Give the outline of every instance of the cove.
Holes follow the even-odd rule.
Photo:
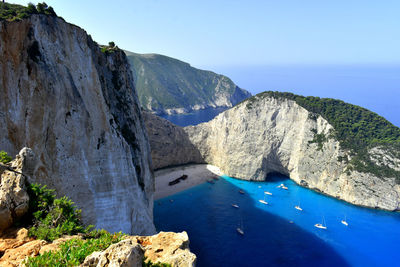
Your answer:
[[[154,212],[155,225],[159,231],[187,231],[190,239],[190,248],[198,257],[197,266],[397,266],[398,243],[400,236],[400,214],[357,207],[299,186],[286,177],[273,175],[265,182],[253,182],[239,180],[224,176],[213,184],[205,183],[169,197],[155,201]],[[315,228],[314,224],[324,221],[327,226],[326,230]],[[272,196],[266,195],[267,206],[258,201],[264,198],[264,191],[272,192]],[[235,229],[243,224],[244,236],[239,235]],[[287,186],[288,190],[277,188],[282,182]],[[345,218],[350,225],[346,227],[340,221]],[[304,211],[298,211],[293,207],[299,204]],[[239,209],[233,208],[232,204],[239,204]],[[240,194],[238,190],[243,190],[246,194]]]

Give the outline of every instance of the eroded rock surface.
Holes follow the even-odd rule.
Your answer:
[[[123,51],[117,49],[104,53],[85,31],[59,18],[33,14],[30,18],[12,22],[0,21],[0,148],[13,156],[24,146],[32,148],[38,159],[38,163],[33,171],[31,182],[38,182],[56,190],[57,196],[69,196],[82,211],[83,221],[111,231],[119,231],[138,234],[150,234],[156,232],[152,220],[154,181],[151,165],[150,150],[129,64]]]
[[[0,267],[10,267],[23,266],[22,263],[27,257],[34,257],[49,251],[55,251],[59,249],[59,245],[64,242],[71,239],[81,238],[81,236],[65,236],[54,241],[50,243],[46,241],[42,240],[36,240],[28,235],[28,230],[25,228],[12,228],[5,231],[0,237]]]
[[[113,266],[136,267],[141,267],[144,254],[142,247],[137,243],[131,240],[123,240],[119,242],[108,247],[103,253],[95,252],[87,257],[81,267],[102,267]]]
[[[151,236],[126,236],[126,239],[112,245],[103,252],[95,252],[85,258],[85,262],[80,266],[85,267],[123,266],[126,267],[131,267],[142,266],[142,261],[145,257],[146,261],[150,261],[153,263],[166,263],[172,266],[187,267],[191,267],[195,266],[196,256],[190,252],[188,236],[186,232],[179,233],[169,232],[160,232],[159,234]]]
[[[164,167],[192,163],[204,163],[200,153],[196,147],[191,142],[186,132],[180,127],[172,123],[167,120],[152,114],[148,112],[144,112],[144,119],[149,138],[149,140],[151,147],[151,155],[154,169],[159,169]]]
[[[36,157],[32,150],[24,147],[16,157],[17,158],[9,163],[0,174],[0,233],[10,227],[13,223],[19,219],[28,211],[29,203],[29,197],[26,186],[26,179],[32,176],[36,163]]]

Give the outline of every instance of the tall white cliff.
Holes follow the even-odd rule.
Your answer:
[[[377,177],[369,173],[361,173],[354,170],[348,171],[346,163],[339,160],[340,157],[351,158],[350,154],[341,147],[340,143],[333,138],[328,138],[320,148],[318,143],[313,142],[315,134],[323,134],[328,137],[333,126],[320,116],[316,117],[292,100],[269,97],[254,97],[254,103],[246,101],[220,114],[210,122],[184,128],[189,138],[203,158],[205,162],[218,166],[227,175],[241,179],[261,181],[266,179],[269,173],[277,172],[288,175],[293,180],[302,185],[354,204],[370,207],[391,210],[400,210],[400,185],[396,183],[395,178]],[[387,162],[394,162],[392,168],[400,170],[400,159],[390,158]]]
[[[32,148],[39,159],[31,182],[38,182],[56,189],[58,196],[67,195],[81,208],[84,222],[111,231],[120,231],[137,234],[149,234],[155,231],[152,219],[154,181],[151,165],[150,151],[130,68],[124,53],[118,49],[104,54],[98,46],[85,31],[78,27],[67,23],[61,18],[33,14],[30,18],[17,22],[0,21],[0,148],[14,155],[25,146]]]

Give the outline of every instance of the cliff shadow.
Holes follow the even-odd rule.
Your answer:
[[[163,168],[182,165],[192,163],[198,163],[202,164],[205,163],[200,152],[190,140],[188,135],[183,128],[174,124],[167,120],[147,112],[143,112],[144,119],[151,149],[151,154],[154,170],[158,170]]]

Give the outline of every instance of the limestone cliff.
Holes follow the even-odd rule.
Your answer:
[[[13,156],[24,146],[31,147],[39,160],[32,176],[34,181],[56,189],[58,196],[67,195],[83,210],[83,221],[111,231],[122,231],[127,233],[146,234],[155,232],[152,217],[154,183],[151,168],[150,151],[130,68],[124,52],[117,49],[104,53],[85,31],[78,27],[67,23],[61,18],[43,15],[32,15],[28,18],[16,22],[0,21],[0,147]]]
[[[265,97],[254,97],[220,114],[210,122],[184,128],[191,141],[198,149],[206,162],[220,167],[223,172],[230,176],[242,179],[260,181],[266,179],[268,174],[274,172],[285,174],[298,183],[302,185],[357,205],[390,210],[400,210],[400,185],[396,183],[396,177],[379,177],[373,174],[350,169],[348,163],[354,155],[348,150],[343,148],[342,144],[331,135],[334,129],[323,117],[311,112],[289,99],[264,96]],[[391,169],[399,169],[399,159],[392,155],[385,155],[386,161],[398,166]],[[323,142],[316,140],[323,135]]]
[[[144,112],[144,119],[149,138],[149,140],[151,147],[151,155],[154,169],[158,169],[171,166],[192,163],[204,163],[200,154],[196,147],[192,144],[186,132],[180,127],[164,119],[152,114],[149,112]]]

